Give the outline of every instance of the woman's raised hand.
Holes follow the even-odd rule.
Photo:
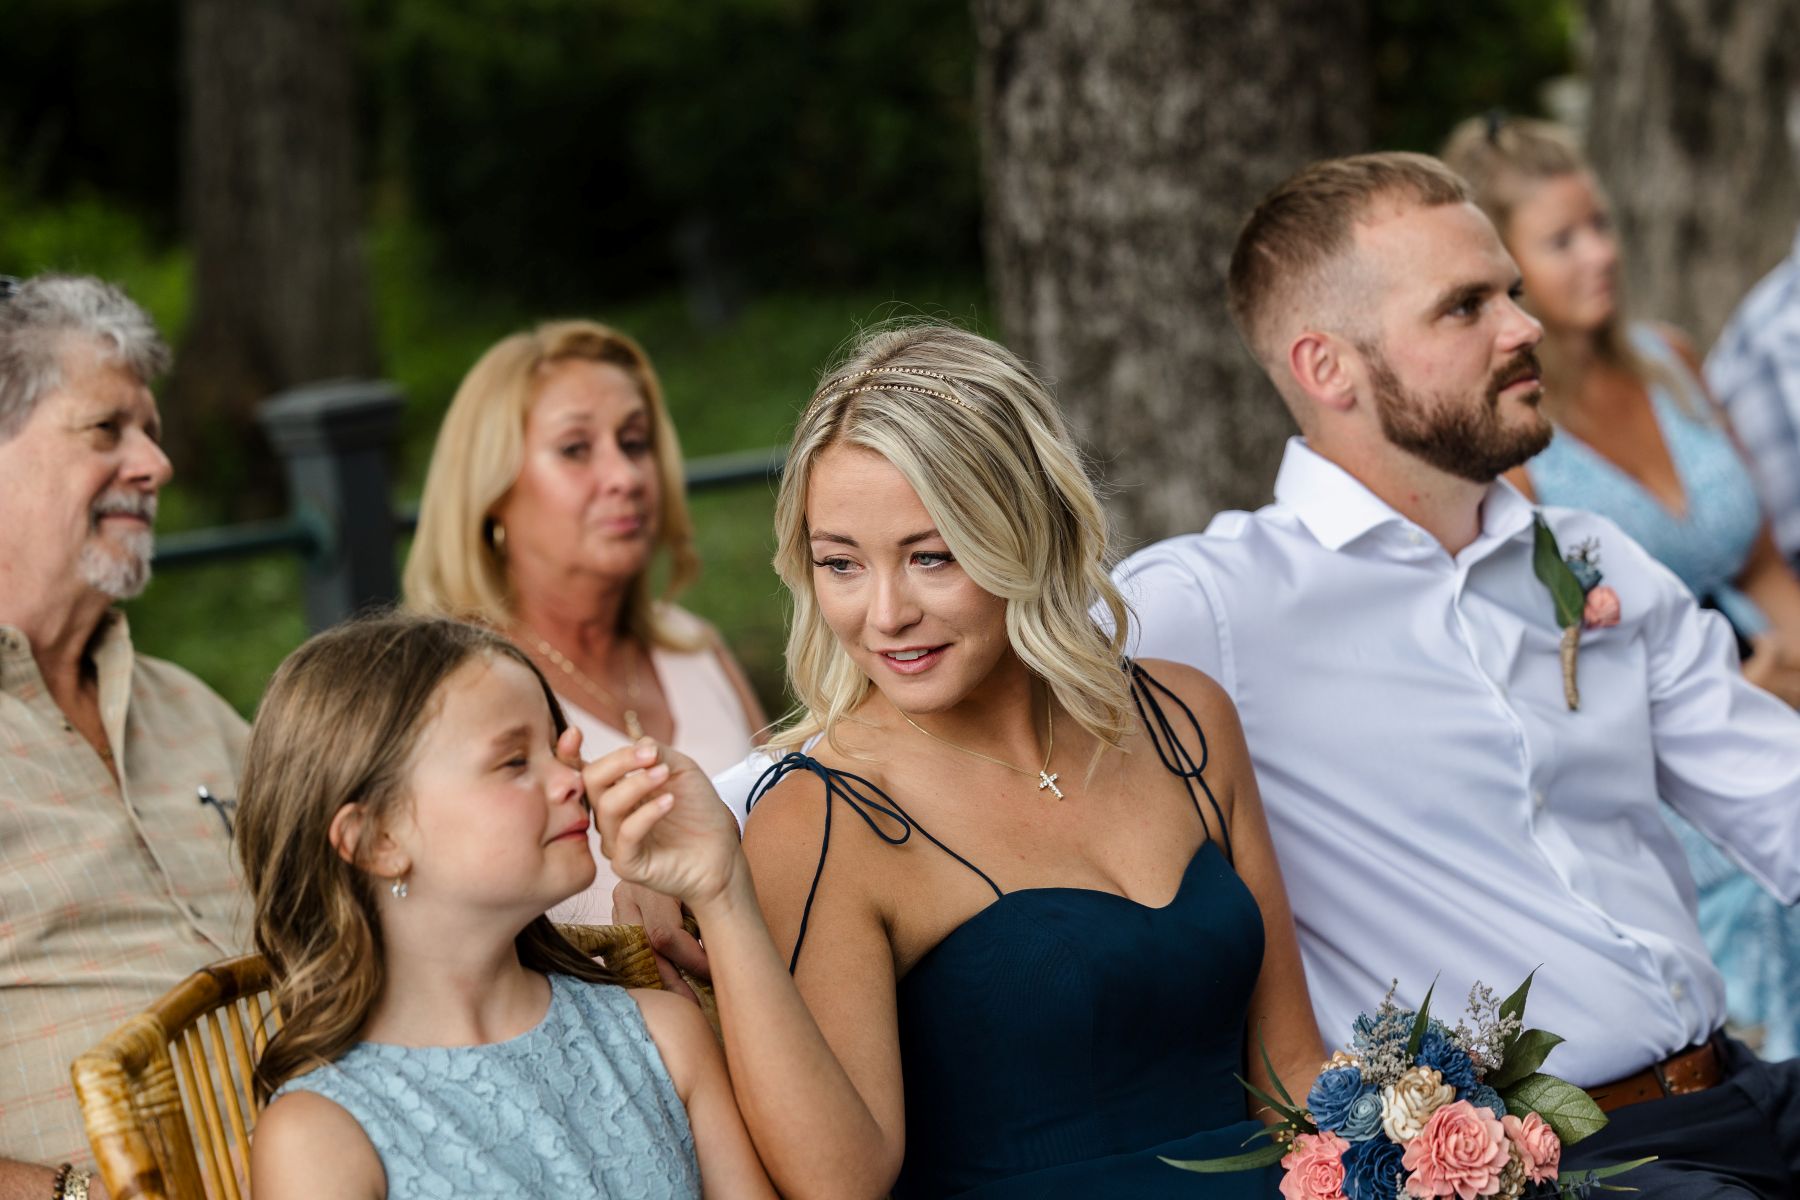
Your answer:
[[[691,759],[646,737],[595,760],[582,770],[604,852],[619,878],[648,887],[694,907],[723,893],[737,873],[745,870],[736,820],[711,786],[710,780]]]

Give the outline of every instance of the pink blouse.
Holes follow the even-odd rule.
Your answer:
[[[709,776],[741,762],[752,748],[752,729],[739,694],[711,646],[688,652],[653,646],[649,655],[674,718],[673,748],[694,759]],[[601,850],[597,830],[590,829],[589,843],[597,865],[596,879],[590,887],[553,907],[549,914],[553,921],[564,923],[605,924],[612,921],[612,891],[618,880]],[[559,691],[557,695],[569,722],[582,732],[582,756],[590,761],[629,743],[628,735],[601,720]],[[672,615],[677,621],[694,619],[678,611]],[[741,826],[744,813],[734,810]]]

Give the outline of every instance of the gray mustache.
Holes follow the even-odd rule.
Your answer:
[[[154,522],[157,511],[157,498],[153,495],[123,493],[105,495],[96,501],[91,511],[95,520],[108,515],[133,515]]]

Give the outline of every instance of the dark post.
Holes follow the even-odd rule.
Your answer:
[[[392,602],[397,594],[394,554],[395,523],[390,503],[390,460],[395,445],[402,398],[396,387],[381,381],[341,381],[306,386],[278,394],[260,406],[258,418],[284,465],[294,519],[312,532],[312,548],[305,556],[305,602],[308,624],[315,630],[324,628],[371,604]]]

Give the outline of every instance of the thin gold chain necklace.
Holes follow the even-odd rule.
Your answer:
[[[638,658],[633,641],[634,652],[630,655],[627,683],[627,700],[623,702],[612,692],[583,672],[567,657],[534,632],[531,636],[538,651],[592,696],[600,700],[610,708],[619,709],[626,733],[634,741],[646,735],[637,710],[641,704]]]
[[[1047,704],[1046,735],[1046,751],[1043,764],[1036,773],[996,757],[962,745],[932,733],[916,723],[903,710],[895,709],[905,722],[923,735],[948,747],[969,755],[998,765],[1029,778],[1035,774],[1038,780],[1037,791],[1048,789],[1058,800],[1064,799],[1064,792],[1056,785],[1061,774],[1048,772],[1054,748],[1054,703],[1050,700]]]

